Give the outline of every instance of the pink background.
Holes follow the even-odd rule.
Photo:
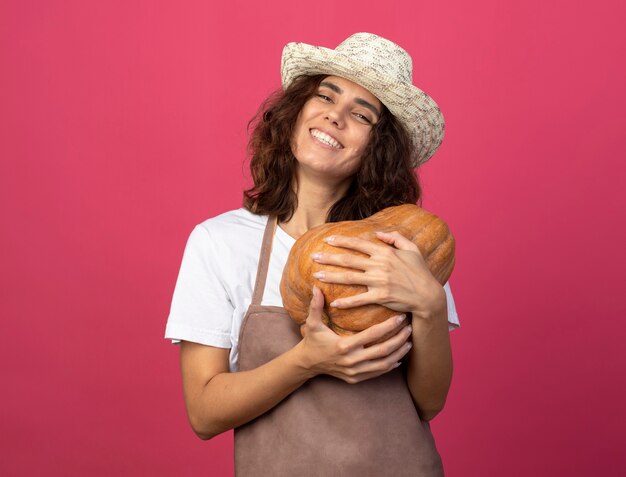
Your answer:
[[[414,57],[416,83],[435,98],[447,118],[444,145],[422,170],[426,206],[448,221],[457,240],[457,264],[451,283],[463,327],[452,334],[455,363],[454,378],[446,408],[431,424],[449,476],[624,475],[625,327],[624,278],[625,99],[623,1],[410,1],[367,4],[357,0],[311,4],[295,2],[26,1],[14,0],[0,5],[0,93],[1,327],[0,475],[183,476],[232,475],[232,433],[204,442],[196,438],[187,423],[182,397],[177,349],[162,337],[185,242],[194,224],[241,204],[247,123],[264,97],[279,86],[280,52],[286,41],[299,41],[333,47],[354,31],[372,31],[402,44]]]

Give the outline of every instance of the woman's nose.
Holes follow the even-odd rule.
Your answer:
[[[332,105],[327,112],[327,119],[338,127],[340,128],[343,127],[344,121],[344,114],[345,114],[343,110],[340,106],[336,105]]]

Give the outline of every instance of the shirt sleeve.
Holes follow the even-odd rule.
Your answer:
[[[447,310],[448,318],[449,332],[450,332],[460,327],[459,317],[457,313],[453,296],[450,287],[449,282],[445,282],[447,283],[443,287],[446,293],[447,303]]]
[[[182,340],[223,348],[231,348],[230,332],[231,332],[234,308],[220,276],[219,255],[216,251],[214,242],[211,238],[209,231],[201,225],[197,225],[190,234],[185,248],[179,273],[176,283],[165,331],[165,339],[171,339],[173,344],[177,344]]]

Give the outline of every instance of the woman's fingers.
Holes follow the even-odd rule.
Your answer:
[[[392,245],[401,250],[405,250],[416,251],[421,254],[418,247],[411,241],[398,232],[397,231],[387,232],[378,231],[376,234],[377,238],[390,245]]]
[[[317,252],[310,255],[315,262],[326,265],[334,265],[357,270],[366,270],[372,267],[369,257],[359,256],[348,253],[325,253]]]
[[[405,324],[406,316],[404,315],[400,315],[396,316],[392,316],[383,322],[370,327],[352,336],[342,338],[344,348],[346,352],[363,347],[382,338],[382,337],[400,329]]]
[[[405,343],[390,354],[377,359],[362,361],[354,365],[345,367],[337,372],[336,376],[349,383],[356,383],[381,375],[394,369],[399,366],[401,359],[411,350],[411,343]]]
[[[371,256],[373,255],[385,247],[368,240],[356,237],[350,237],[338,235],[335,235],[324,238],[324,241],[333,246],[352,249]],[[398,249],[403,250],[419,251],[418,247],[411,241],[397,231],[386,232],[380,231],[375,232],[376,238],[389,245],[391,245]]]
[[[329,306],[336,308],[342,309],[349,308],[375,303],[380,304],[384,304],[381,300],[380,294],[376,291],[368,291],[363,293],[344,298],[338,299],[330,303]]]
[[[381,245],[378,245],[370,241],[356,237],[350,237],[338,235],[334,235],[324,238],[323,240],[330,245],[340,247],[352,249],[370,255],[374,254]]]
[[[350,357],[343,361],[345,365],[353,365],[359,362],[384,358],[395,352],[404,346],[409,345],[407,350],[411,348],[411,344],[409,340],[412,330],[410,325],[406,325],[391,337],[384,341],[370,346],[355,350]]]
[[[323,294],[319,288],[314,286],[308,316],[305,324],[306,332],[303,341],[306,361],[312,370],[317,374],[328,374],[339,378],[351,383],[359,382],[382,374],[395,368],[400,359],[409,351],[406,342],[411,333],[405,315],[394,316],[378,324],[351,336],[343,337],[338,336],[323,323],[322,318],[324,302]],[[389,335],[392,337],[374,345],[370,345]]]
[[[339,272],[320,271],[313,273],[313,277],[325,283],[335,283],[348,285],[353,284],[368,286],[374,285],[380,283],[380,279],[374,276],[368,275],[363,272]]]
[[[333,301],[329,305],[334,308],[343,309],[352,308],[372,304],[379,304],[398,311],[425,309],[424,291],[435,279],[428,268],[418,247],[412,242],[397,231],[375,233],[380,243],[374,243],[364,239],[337,235],[326,241],[334,246],[352,249],[370,256],[341,253],[315,252],[311,258],[322,265],[332,265],[340,268],[328,270],[324,267],[314,273],[313,277],[324,283],[332,283],[344,285],[359,285],[367,288],[366,292]]]
[[[311,301],[309,305],[309,313],[306,322],[307,326],[315,327],[324,326],[322,319],[322,313],[324,305],[324,297],[321,291],[318,287],[314,285],[312,292],[312,297]]]

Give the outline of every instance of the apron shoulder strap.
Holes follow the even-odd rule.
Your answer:
[[[252,300],[252,305],[260,305],[262,301],[267,275],[275,231],[277,224],[277,216],[269,216],[263,236],[256,278],[254,288]]]

